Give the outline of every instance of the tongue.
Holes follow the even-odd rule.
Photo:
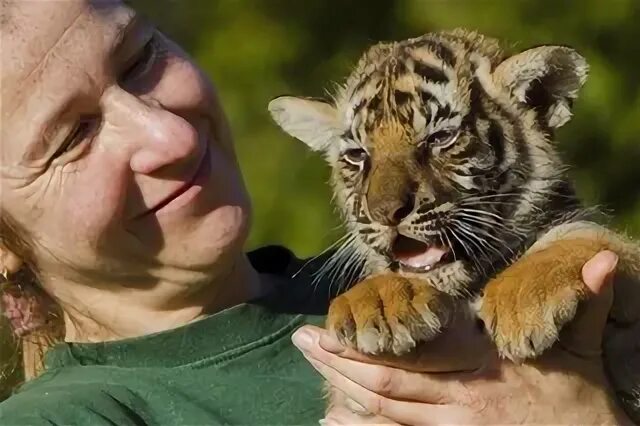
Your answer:
[[[439,262],[447,252],[447,250],[443,248],[434,246],[425,246],[425,250],[420,253],[413,253],[410,255],[405,255],[397,256],[398,261],[406,265],[417,268],[423,268],[432,266]]]
[[[434,245],[429,245],[411,238],[399,235],[394,242],[392,249],[395,260],[410,267],[419,268],[426,268],[431,267],[438,263],[448,251],[447,248]]]

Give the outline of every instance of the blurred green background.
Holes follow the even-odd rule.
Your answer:
[[[312,255],[328,245],[337,235],[337,220],[329,203],[328,170],[319,156],[309,153],[301,143],[281,133],[267,116],[266,105],[270,99],[283,93],[322,96],[332,83],[342,81],[365,48],[376,41],[408,38],[430,31],[461,26],[503,39],[507,45],[517,50],[535,45],[553,43],[573,46],[586,56],[591,65],[591,75],[575,108],[575,118],[559,132],[560,147],[567,161],[574,166],[573,173],[581,193],[589,203],[599,203],[613,210],[619,227],[640,236],[640,0],[584,0],[570,1],[548,0],[514,1],[382,0],[344,1],[308,0],[132,0],[133,4],[190,53],[212,78],[218,87],[233,128],[242,168],[254,202],[255,220],[249,246],[271,243],[284,243],[300,255]]]
[[[240,162],[254,203],[255,219],[249,247],[275,243],[286,244],[302,257],[316,254],[339,235],[338,221],[329,202],[328,171],[320,157],[309,153],[302,144],[285,135],[270,120],[265,107],[271,98],[284,93],[319,96],[334,82],[341,82],[365,48],[378,41],[413,37],[431,31],[461,26],[500,38],[516,50],[540,44],[553,43],[575,46],[591,63],[591,75],[575,109],[575,118],[559,132],[560,148],[571,165],[580,192],[588,202],[601,204],[611,209],[620,228],[640,237],[640,20],[640,0],[506,0],[502,1],[392,0],[327,1],[319,0],[129,0],[130,4],[145,14],[192,55],[216,83],[234,131]],[[12,345],[0,345],[0,359],[15,359]],[[11,386],[6,380],[0,391],[0,400]],[[0,336],[6,334],[0,323]],[[20,380],[14,374],[9,380]]]

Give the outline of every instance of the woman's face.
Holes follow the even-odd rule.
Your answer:
[[[230,140],[228,127],[211,84],[185,53],[119,1],[68,0],[64,2],[9,2],[3,13],[2,35],[0,168],[2,209],[32,234],[38,266],[45,276],[97,281],[148,284],[154,280],[182,281],[208,278],[239,253],[248,229],[249,204]]]

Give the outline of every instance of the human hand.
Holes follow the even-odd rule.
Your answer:
[[[359,416],[346,407],[335,407],[326,415],[326,424],[529,424],[622,424],[630,422],[614,403],[603,368],[600,350],[603,330],[613,297],[613,290],[610,284],[618,258],[611,252],[601,252],[583,266],[583,279],[595,296],[583,304],[574,321],[564,329],[559,343],[534,362],[518,365],[499,359],[480,331],[462,317],[440,340],[431,341],[427,354],[393,366],[380,365],[381,360],[367,357],[343,347],[321,328],[305,327],[294,334],[294,342],[312,364],[331,384],[375,415],[368,417]],[[394,364],[394,360],[386,359],[381,363]]]

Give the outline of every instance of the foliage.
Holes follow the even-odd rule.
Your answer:
[[[203,0],[176,1],[138,0],[133,3],[190,52],[216,83],[233,127],[242,168],[254,203],[255,219],[250,246],[282,242],[302,255],[310,255],[324,248],[337,234],[338,221],[329,203],[328,171],[319,157],[309,153],[302,144],[281,133],[271,121],[265,107],[271,98],[284,93],[323,96],[331,82],[341,81],[365,48],[374,42],[416,36],[429,31],[463,26],[499,38],[515,50],[547,43],[572,45],[587,57],[591,67],[591,76],[576,106],[575,119],[559,133],[560,147],[573,170],[579,191],[589,203],[597,203],[612,209],[619,227],[640,235],[640,154],[640,79],[636,78],[639,65],[640,3],[635,0],[596,0],[562,1],[549,0],[511,1],[381,0],[330,2],[319,0],[218,0],[214,2]]]

